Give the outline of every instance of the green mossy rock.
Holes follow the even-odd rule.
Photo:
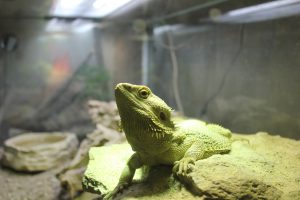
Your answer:
[[[197,161],[194,171],[190,174],[191,178],[184,180],[186,186],[184,186],[171,174],[171,167],[165,166],[160,166],[153,168],[147,173],[140,170],[136,174],[134,183],[115,199],[224,199],[300,199],[300,141],[283,138],[279,136],[271,136],[266,133],[258,133],[254,135],[240,135],[234,134],[234,137],[247,139],[242,141],[238,139],[232,145],[232,149],[229,154],[219,155],[214,155],[206,159]],[[117,183],[120,174],[126,161],[132,153],[130,146],[126,144],[105,147],[93,148],[90,151],[90,161],[83,180],[84,190],[94,193],[103,194],[112,189]]]
[[[94,147],[90,148],[89,155],[89,163],[84,175],[83,180],[83,186],[84,190],[94,193],[102,194],[106,193],[114,188],[117,184],[122,171],[124,166],[125,166],[126,162],[133,153],[129,144],[125,143],[126,144],[117,144],[109,146],[99,147]],[[142,169],[138,169],[134,177],[134,180],[141,180],[142,176]]]

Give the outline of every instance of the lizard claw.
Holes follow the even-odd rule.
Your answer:
[[[177,161],[174,163],[173,172],[174,173],[179,177],[186,178],[184,177],[189,177],[188,174],[190,172],[191,172],[195,164],[195,159],[190,157],[186,157],[188,158],[182,158],[181,160]]]
[[[128,185],[128,183],[121,183],[123,184],[118,184],[115,189],[109,192],[103,196],[103,200],[112,200],[116,195],[124,190]]]

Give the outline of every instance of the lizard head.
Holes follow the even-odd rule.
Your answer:
[[[157,96],[153,94],[151,90],[147,86],[139,85],[135,85],[127,83],[119,83],[115,89],[115,93],[116,101],[119,111],[121,117],[121,121],[126,134],[126,125],[132,124],[136,123],[143,132],[148,132],[149,134],[153,134],[157,137],[161,137],[160,132],[163,135],[170,133],[174,130],[174,125],[171,119],[171,115],[172,109],[161,99]],[[133,127],[129,127],[132,129]]]

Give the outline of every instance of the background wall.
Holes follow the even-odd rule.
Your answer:
[[[234,25],[219,25],[199,27],[181,28],[176,29],[171,32],[175,44],[179,70],[179,91],[183,104],[185,114],[192,117],[199,117],[203,119],[221,124],[237,132],[244,132],[269,131],[275,134],[280,134],[287,137],[300,138],[300,115],[299,110],[300,94],[299,90],[300,80],[300,60],[298,55],[300,51],[300,17],[291,18],[254,24]],[[162,46],[168,45],[166,34],[162,33],[154,37],[154,56],[155,63],[152,75],[152,86],[155,92],[177,109],[172,88],[172,69],[169,49]],[[155,78],[159,73],[161,78]]]
[[[97,52],[97,56],[103,58],[101,62],[110,73],[112,78],[111,81],[111,88],[113,89],[116,84],[120,82],[129,82],[137,84],[141,83],[141,42],[135,35],[132,24],[108,24],[95,28],[95,44]],[[112,90],[111,98],[115,97]]]
[[[94,34],[93,29],[81,29],[79,24],[75,24],[77,28],[73,30],[72,23],[60,24],[54,21],[28,20],[1,20],[0,27],[0,36],[4,36],[7,34],[13,34],[17,36],[19,43],[15,52],[7,52],[3,49],[0,50],[1,83],[0,114],[0,118],[1,136],[4,138],[24,130],[31,131],[55,131],[60,130],[73,131],[79,134],[85,134],[92,129],[90,119],[85,106],[87,98],[97,98],[108,101],[111,97],[107,91],[109,75],[98,57],[95,49]]]
[[[293,17],[284,19],[253,24],[235,25],[214,25],[172,26],[171,29],[158,26],[146,31],[149,36],[148,71],[149,85],[157,95],[161,97],[174,108],[179,109],[175,101],[172,83],[172,66],[170,56],[170,46],[165,32],[171,30],[170,34],[173,38],[179,71],[178,87],[185,114],[190,117],[195,117],[224,125],[236,132],[251,133],[258,131],[267,131],[287,137],[300,138],[299,90],[300,80],[300,60],[298,54],[300,50],[300,17]],[[107,23],[98,24],[93,28],[83,31],[64,31],[46,32],[47,23],[35,21],[9,21],[0,23],[1,35],[11,32],[16,34],[21,42],[16,52],[8,54],[1,50],[0,58],[1,70],[6,66],[7,71],[5,76],[2,72],[0,78],[5,77],[7,93],[5,98],[1,97],[1,107],[2,119],[1,126],[2,138],[8,137],[8,132],[12,135],[20,129],[35,131],[69,130],[81,134],[87,134],[92,127],[85,106],[87,100],[91,98],[102,100],[112,100],[114,84],[121,82],[142,83],[142,46],[143,40],[134,23],[121,24]]]

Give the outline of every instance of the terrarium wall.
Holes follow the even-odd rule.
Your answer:
[[[4,49],[0,49],[1,85],[0,89],[1,93],[1,115],[0,124],[2,141],[10,135],[18,134],[24,130],[31,131],[45,131],[68,130],[80,134],[85,134],[92,130],[91,121],[86,109],[85,104],[87,99],[110,100],[111,96],[108,91],[110,76],[103,63],[95,46],[94,33],[94,29],[79,29],[82,24],[76,25],[76,30],[70,29],[74,26],[68,22],[64,24],[56,22],[46,21],[24,20],[20,21],[12,20],[1,20],[1,37],[10,34],[15,35],[19,41],[15,51],[8,52]]]
[[[111,75],[111,89],[113,89],[116,84],[122,82],[129,82],[135,84],[141,84],[141,59],[142,42],[136,37],[131,23],[125,24],[112,23],[104,26],[95,28],[95,46],[99,55],[103,58],[103,62],[107,69]],[[112,90],[112,96],[114,95]]]
[[[10,21],[1,24],[1,34],[8,33],[16,33],[19,40],[19,46],[15,52],[7,53],[1,50],[0,60],[2,68],[6,65],[6,75],[0,73],[6,79],[5,89],[7,94],[1,96],[3,118],[1,128],[7,125],[11,128],[34,130],[61,130],[72,127],[77,132],[88,133],[82,128],[90,120],[85,110],[83,100],[90,98],[105,100],[113,99],[113,87],[120,82],[129,82],[137,84],[145,83],[149,85],[157,95],[161,97],[175,109],[179,108],[175,100],[172,75],[174,64],[171,59],[172,48],[178,64],[178,89],[185,115],[199,118],[224,125],[236,132],[246,132],[267,131],[289,137],[299,138],[300,124],[299,107],[300,93],[298,92],[300,65],[298,53],[300,49],[300,30],[299,17],[290,18],[259,23],[239,25],[202,25],[186,27],[174,26],[167,28],[155,27],[148,32],[149,40],[145,40],[144,36],[137,32],[133,24],[102,24],[88,31],[46,32],[47,22],[20,22]],[[143,73],[142,66],[146,54],[148,58],[147,81],[142,78]],[[143,45],[145,41],[149,42],[147,54],[143,53]],[[172,46],[167,35],[168,30],[174,44]]]
[[[172,63],[170,51],[171,47],[175,49],[178,66],[178,88],[185,114],[191,117],[196,117],[224,125],[236,132],[250,133],[258,131],[267,131],[287,137],[300,139],[300,116],[299,109],[300,95],[299,91],[300,79],[300,59],[299,55],[300,49],[300,17],[291,18],[258,23],[239,25],[207,25],[196,27],[173,28],[170,32],[174,45],[170,47],[170,42],[167,36],[167,31],[154,35],[152,72],[149,76],[151,85],[155,92],[169,103],[174,108],[178,108],[174,95],[172,75],[174,68],[174,60]]]

